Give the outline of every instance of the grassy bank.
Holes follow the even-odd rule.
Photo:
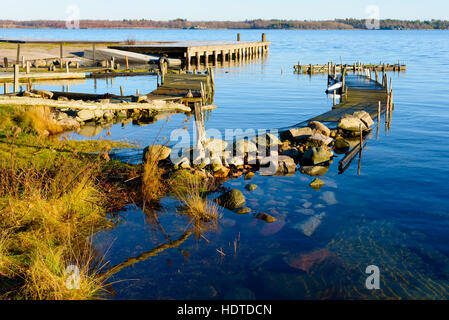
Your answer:
[[[62,131],[48,119],[48,109],[0,108],[0,297],[10,299],[89,299],[99,297],[107,291],[105,284],[106,279],[102,274],[102,261],[91,247],[90,238],[95,231],[113,226],[107,214],[119,210],[122,206],[131,202],[133,186],[128,186],[124,182],[139,174],[138,168],[116,161],[109,160],[108,152],[113,148],[127,147],[126,144],[103,140],[97,141],[75,141],[52,136]],[[80,279],[72,283],[73,275]],[[75,265],[77,270],[68,268]]]

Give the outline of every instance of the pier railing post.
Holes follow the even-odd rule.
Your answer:
[[[16,64],[14,66],[14,83],[13,92],[16,93],[18,92],[19,84],[19,66],[20,65]]]

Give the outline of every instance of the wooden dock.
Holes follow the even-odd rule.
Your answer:
[[[201,65],[208,66],[211,62],[214,66],[223,63],[233,61],[237,61],[261,58],[268,54],[270,42],[266,40],[265,34],[262,34],[262,41],[239,41],[241,36],[237,35],[237,41],[187,41],[167,42],[142,45],[117,45],[109,46],[109,48],[114,49],[144,54],[159,55],[165,55],[171,58],[178,58],[183,59],[185,67],[189,70],[195,65],[199,69]]]
[[[78,79],[82,79],[86,78],[86,74],[81,72],[38,72],[34,73],[20,73],[18,79],[19,82],[26,82],[29,80],[57,80]],[[14,82],[14,73],[0,73],[0,82]]]
[[[381,113],[384,113],[387,107],[388,97],[389,93],[384,85],[368,77],[360,75],[345,75],[345,85],[346,89],[344,94],[342,95],[341,102],[333,107],[332,110],[308,120],[307,122],[314,121],[318,121],[328,123],[332,122],[335,123],[339,121],[344,114],[352,114],[357,111],[367,111],[374,120],[377,116],[379,100],[381,103]]]
[[[362,64],[359,62],[352,64],[337,64],[335,65],[331,63],[320,65],[301,65],[298,61],[298,64],[294,66],[294,72],[301,74],[318,74],[327,73],[332,74],[336,72],[341,74],[343,71],[356,73],[357,72],[365,72],[365,70],[372,72],[376,71],[379,72],[406,72],[407,66],[398,62],[398,64],[387,64],[383,63],[375,64]]]
[[[203,74],[165,74],[161,79],[161,83],[156,90],[155,90],[148,96],[151,97],[165,96],[168,97],[182,97],[183,102],[202,102],[202,105],[212,104],[213,102],[215,89],[214,76],[212,68],[208,68],[207,72]]]

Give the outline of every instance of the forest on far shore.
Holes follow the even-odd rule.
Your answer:
[[[83,29],[118,28],[167,29],[367,29],[366,20],[360,19],[341,19],[317,21],[299,20],[257,20],[235,21],[189,21],[185,19],[178,19],[166,21],[159,21],[143,19],[125,19],[121,20],[79,20],[79,27]],[[387,30],[449,30],[449,21],[441,20],[405,20],[385,19],[380,21],[380,29]],[[0,20],[0,28],[54,28],[59,29],[66,28],[66,21],[48,20],[16,21],[12,20]]]

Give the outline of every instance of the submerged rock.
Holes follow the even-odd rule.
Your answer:
[[[295,229],[298,229],[303,232],[303,234],[309,237],[312,236],[315,231],[320,225],[322,221],[323,217],[327,214],[323,213],[315,215],[311,217],[304,222],[294,226]]]
[[[245,175],[244,179],[246,180],[249,180],[253,178],[255,175],[255,173],[253,172],[249,172]]]
[[[297,165],[296,164],[293,158],[290,157],[286,155],[281,155],[279,156],[278,157],[278,166],[277,173],[285,174],[288,173],[294,173],[296,170]]]
[[[217,203],[225,208],[232,210],[242,207],[245,203],[245,197],[241,191],[237,189],[233,189],[218,197],[216,200]]]
[[[324,185],[325,184],[324,181],[319,178],[315,178],[309,185],[311,187],[316,190],[317,190],[321,189]]]
[[[251,212],[251,209],[247,207],[242,207],[244,208],[240,208],[237,212],[237,214],[247,214]]]
[[[277,221],[277,219],[270,215],[265,213],[257,213],[255,216],[257,219],[262,220],[268,223],[272,223],[276,221]]]
[[[314,250],[313,251],[284,257],[284,261],[291,267],[297,269],[307,272],[311,270],[314,265],[319,264],[329,259],[334,259],[337,257],[332,252],[325,248]]]
[[[252,191],[258,188],[259,187],[255,184],[249,184],[245,186],[246,189],[250,191]]]
[[[332,155],[332,154],[327,148],[323,147],[310,147],[304,154],[301,160],[302,164],[312,164],[314,165],[323,163],[327,162],[331,159]]]
[[[162,145],[153,145],[146,147],[143,152],[143,156],[142,161],[144,163],[148,161],[149,159],[154,160],[159,162],[159,161],[167,159],[170,156],[171,150],[169,147]]]

